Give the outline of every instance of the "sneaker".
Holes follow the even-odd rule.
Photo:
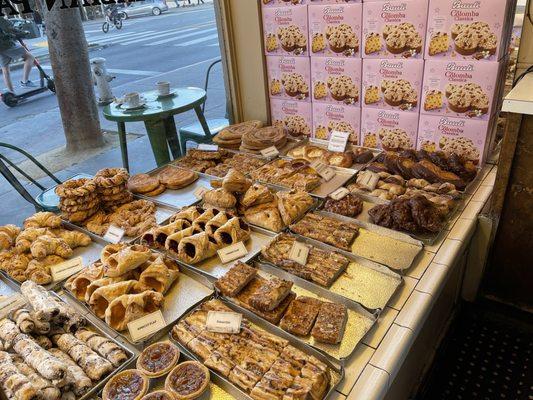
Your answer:
[[[27,80],[29,81],[23,82],[21,81],[20,83],[21,87],[36,87],[36,86],[31,80]]]

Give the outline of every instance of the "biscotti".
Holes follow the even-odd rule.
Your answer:
[[[368,107],[386,109],[390,109],[413,112],[419,112],[420,94],[423,77],[424,61],[416,59],[393,59],[367,59],[363,60],[362,80],[363,100],[363,106]]]
[[[360,142],[362,146],[390,150],[414,149],[416,145],[418,126],[418,114],[409,112],[368,108],[363,108],[361,118],[361,137]]]
[[[360,128],[360,118],[361,110],[356,107],[351,107],[339,104],[317,103],[313,103],[313,128],[312,137],[321,140],[329,140],[330,136],[333,131],[349,132],[349,142],[355,145],[359,144]]]
[[[262,10],[265,55],[285,55],[308,56],[308,34],[307,5],[297,5],[292,7],[265,7]]]
[[[300,137],[310,136],[312,125],[312,110],[311,103],[289,100],[280,100],[270,99],[272,125],[282,127],[288,136],[296,137]]]
[[[310,102],[310,59],[306,57],[274,56],[266,56],[268,79],[269,91],[270,98],[298,100]]]
[[[415,58],[422,59],[425,40],[427,13],[428,9],[427,0],[405,0],[401,1],[371,2],[364,4],[363,11],[362,58]]]
[[[316,103],[334,103],[356,107],[360,106],[361,90],[361,59],[330,57],[311,57],[312,101]]]

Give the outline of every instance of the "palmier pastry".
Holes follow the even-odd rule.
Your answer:
[[[233,194],[229,192],[222,188],[223,189],[217,189],[211,190],[207,192],[203,195],[203,199],[205,203],[214,207],[226,209],[235,207],[237,200]]]
[[[122,168],[106,168],[97,172],[94,178],[94,181],[98,187],[107,188],[124,184],[128,181],[129,175],[126,169]]]
[[[155,343],[145,348],[139,356],[136,363],[137,369],[141,371],[145,375],[150,378],[156,378],[165,375],[172,370],[177,363],[180,355],[180,351],[176,346],[166,340],[165,342],[161,342]]]
[[[186,187],[198,179],[198,174],[192,171],[184,169],[169,166],[164,169],[158,173],[159,181],[168,188],[174,190]]]
[[[141,194],[153,191],[160,186],[160,182],[158,178],[151,176],[147,174],[138,174],[129,178],[128,183],[128,189],[132,192]]]
[[[165,389],[173,394],[176,400],[186,400],[198,398],[208,387],[210,380],[210,374],[208,369],[202,364],[196,361],[187,361],[176,366],[168,375],[165,381]]]
[[[138,370],[132,369],[123,371],[112,377],[106,384],[101,395],[103,400],[139,400],[147,393],[149,386],[149,380]]]

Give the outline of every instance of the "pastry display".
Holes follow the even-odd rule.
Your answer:
[[[310,333],[321,306],[322,302],[316,299],[304,296],[302,296],[292,301],[280,323],[280,327],[290,333],[300,336],[306,336]]]
[[[0,269],[16,281],[21,282],[30,280],[42,285],[48,284],[52,282],[50,266],[60,263],[72,257],[74,248],[89,246],[92,242],[89,236],[81,232],[67,230],[61,227],[61,217],[50,212],[39,212],[25,220],[23,229],[19,228],[14,225],[7,225],[0,228]]]
[[[309,213],[297,223],[290,227],[291,231],[300,235],[314,239],[344,250],[350,251],[352,243],[358,235],[359,230],[356,224],[347,223],[330,217],[324,216],[314,213]]]
[[[168,375],[165,381],[165,390],[171,393],[176,400],[184,400],[195,399],[201,396],[208,386],[210,381],[210,373],[206,366],[196,361],[186,361],[176,366]]]
[[[326,211],[348,217],[355,217],[361,213],[363,209],[363,202],[356,194],[351,193],[338,200],[328,197],[324,205],[324,211]]]
[[[99,209],[101,204],[96,184],[92,179],[84,178],[80,178],[67,181],[57,186],[55,192],[59,197],[59,208],[62,214],[62,217],[74,223],[80,222],[95,214]]]
[[[309,192],[317,188],[322,183],[322,179],[316,171],[310,166],[308,161],[301,159],[288,160],[278,159],[252,172],[250,175],[255,180],[301,190]]]
[[[328,390],[331,377],[329,367],[317,358],[295,348],[286,340],[268,333],[253,325],[248,320],[243,319],[240,332],[236,334],[213,333],[206,330],[207,312],[211,310],[224,311],[232,310],[219,300],[211,300],[204,303],[181,320],[172,330],[172,336],[201,359],[204,365],[225,377],[231,382],[254,398],[305,398],[322,399]]]
[[[346,268],[349,263],[348,258],[336,252],[327,252],[311,245],[307,261],[304,265],[290,259],[289,255],[293,246],[296,241],[296,237],[286,234],[280,234],[267,246],[262,249],[261,254],[264,260],[297,276],[325,287],[329,287]]]
[[[147,377],[138,370],[130,369],[121,372],[111,378],[104,387],[102,394],[102,400],[140,400],[147,392],[149,388],[149,381]]]
[[[203,172],[207,169],[223,162],[226,158],[231,158],[233,154],[224,149],[220,149],[216,151],[207,151],[195,149],[189,149],[186,155],[173,163],[173,165],[198,172]]]
[[[223,129],[213,138],[213,142],[220,147],[232,149],[236,150],[240,147],[243,135],[247,133],[262,127],[263,123],[257,120],[251,120],[229,126]]]
[[[136,244],[129,246],[121,243],[117,245],[110,244],[103,248],[100,260],[90,265],[79,273],[69,278],[65,284],[65,288],[71,292],[78,300],[85,302],[94,314],[105,321],[112,328],[118,331],[126,331],[128,323],[158,310],[163,306],[165,294],[179,278],[179,269],[177,263],[160,254],[153,253],[145,246]]]
[[[331,344],[336,344],[341,342],[344,332],[348,316],[347,315],[347,309],[344,304],[323,302],[320,307],[316,320],[316,322],[310,334],[318,341]]]
[[[221,178],[226,176],[230,169],[234,169],[244,174],[248,174],[252,171],[262,166],[267,162],[266,159],[261,158],[253,155],[247,154],[234,154],[233,157],[224,159],[222,162],[213,167],[208,168],[204,172],[211,175],[216,176]]]
[[[357,151],[359,155],[359,160],[366,158],[360,154],[360,148],[356,148],[352,151],[351,149],[344,152],[336,152],[330,151],[323,147],[315,145],[309,144],[307,145],[299,146],[292,149],[286,155],[293,158],[302,159],[312,162],[318,160],[326,164],[333,166],[345,168],[350,168],[356,162],[355,151]],[[363,150],[369,154],[370,154],[372,159],[374,154],[369,150]]]
[[[177,190],[188,186],[198,179],[198,174],[192,171],[171,166],[167,166],[156,174],[154,177],[147,174],[140,174],[130,177],[128,181],[128,188],[131,192],[149,197],[158,195],[162,193],[167,189]]]
[[[133,198],[131,193],[127,188],[127,182],[129,178],[129,174],[125,168],[106,168],[97,172],[93,180],[96,185],[96,188],[102,208],[105,210],[113,210],[123,204],[130,202]]]
[[[269,127],[265,127],[249,131],[243,134],[240,150],[252,153],[259,154],[261,150],[274,146],[280,150],[287,142],[287,137],[284,131],[278,127],[271,126]]]
[[[140,371],[146,376],[150,378],[160,377],[170,372],[177,363],[180,355],[179,349],[171,343],[166,341],[167,342],[157,342],[147,347],[142,351],[137,360],[136,367]]]
[[[226,274],[215,282],[215,287],[226,296],[233,297],[236,295],[256,276],[257,270],[247,264],[241,262],[237,262]]]

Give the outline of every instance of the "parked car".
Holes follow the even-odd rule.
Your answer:
[[[119,10],[119,12],[123,13],[126,19],[134,16],[151,15],[158,16],[163,12],[168,11],[168,6],[165,0],[144,0],[131,3],[130,5]]]

